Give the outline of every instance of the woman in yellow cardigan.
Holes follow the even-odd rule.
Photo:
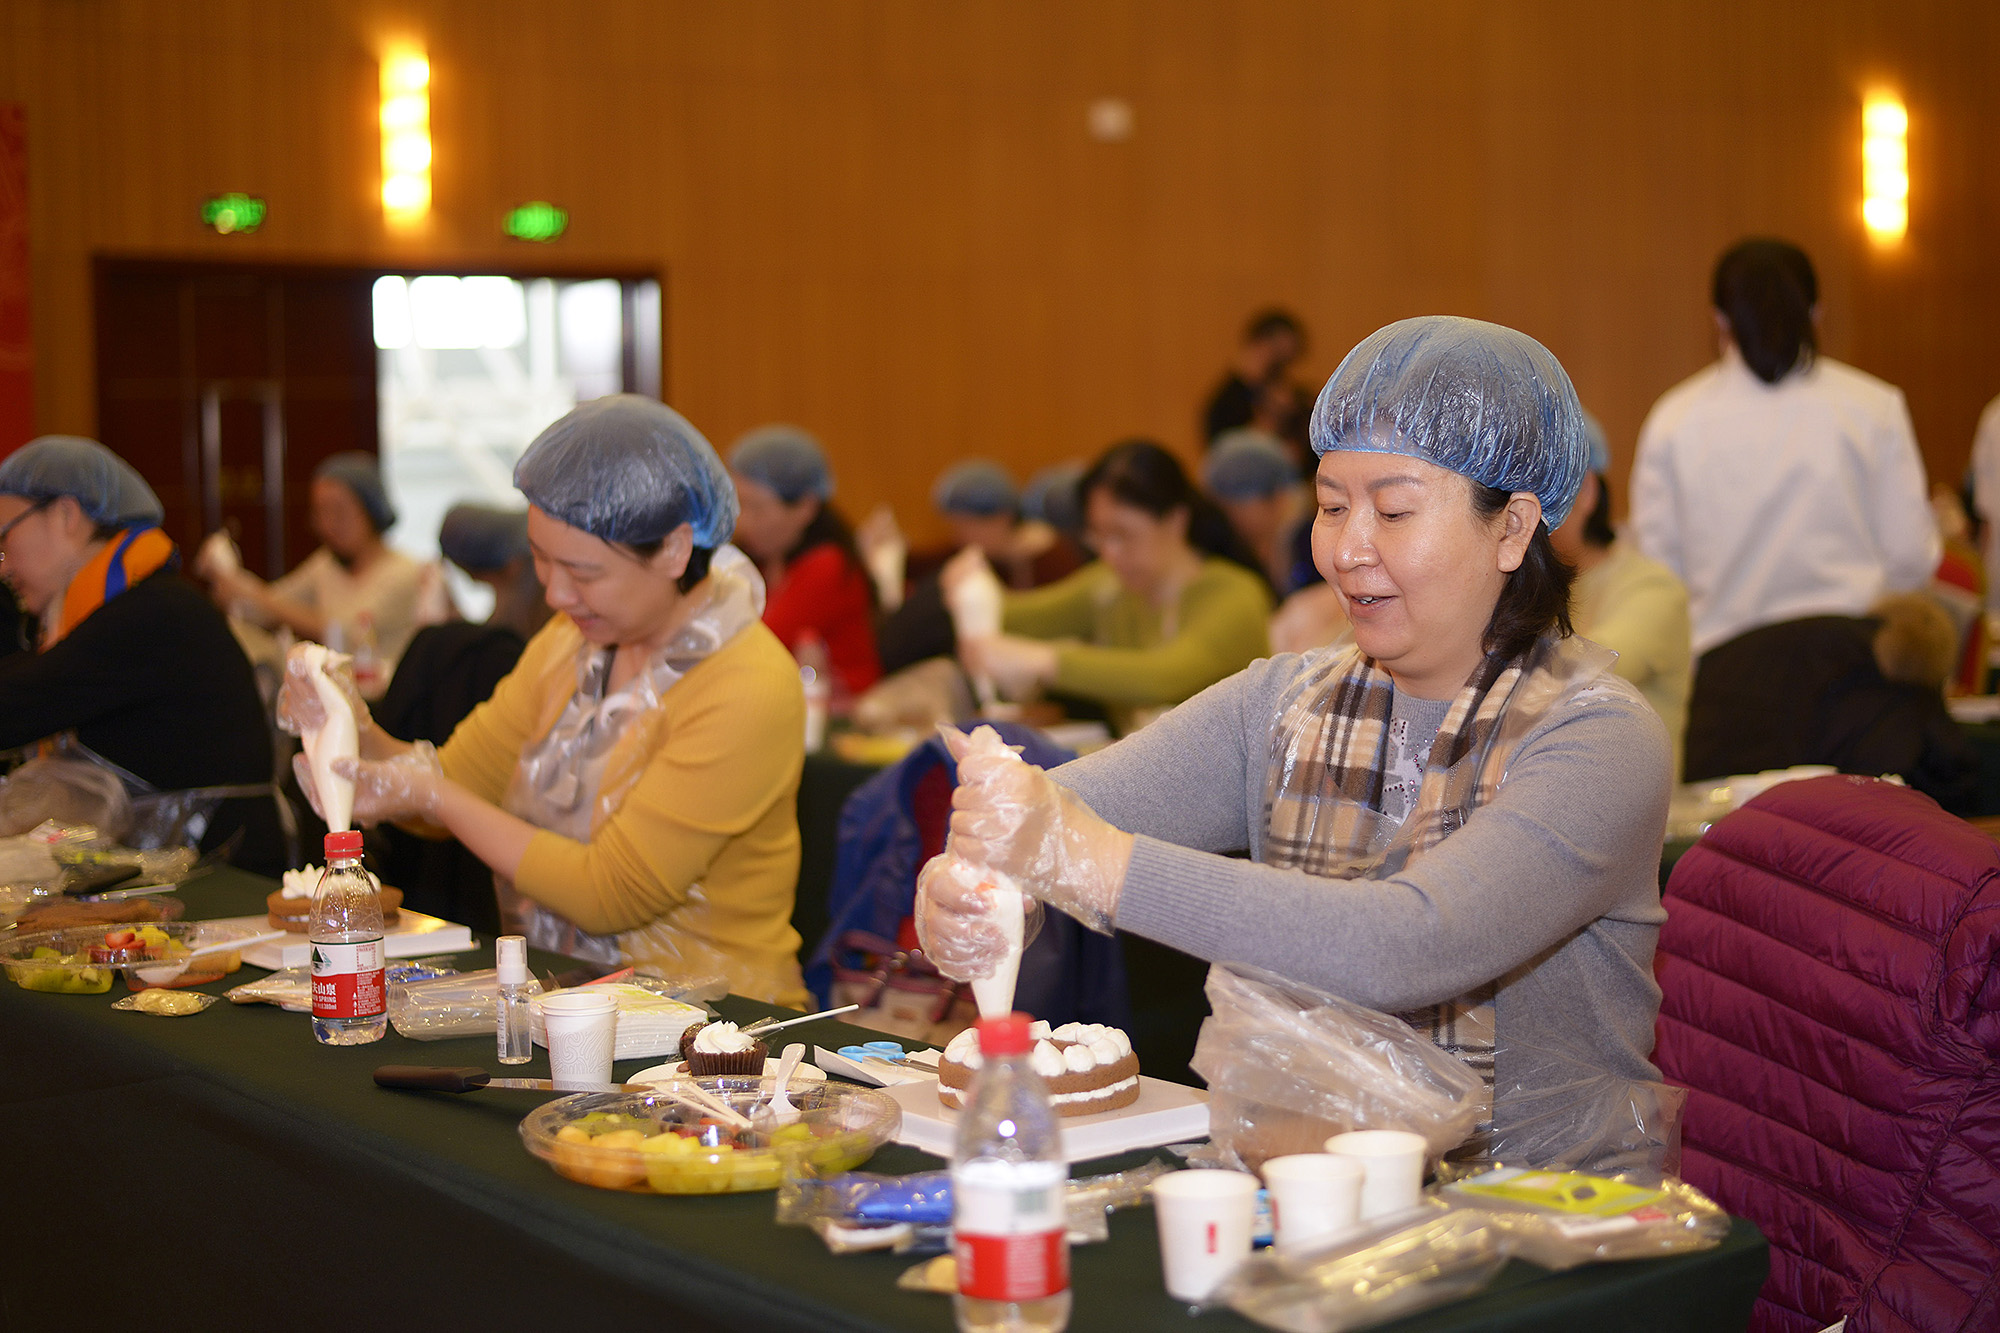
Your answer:
[[[735,490],[713,448],[691,424],[658,402],[624,394],[587,403],[544,430],[516,466],[515,483],[529,501],[528,540],[554,616],[532,641],[515,669],[439,750],[387,736],[350,697],[362,724],[361,761],[352,765],[357,821],[395,820],[455,837],[494,869],[504,912],[537,946],[600,961],[651,964],[670,974],[721,972],[736,993],[791,1005],[805,1002],[790,919],[800,854],[794,802],[803,760],[803,696],[793,658],[760,621],[764,587],[751,562],[726,543],[736,520]],[[288,670],[280,720],[310,727],[320,714],[309,680]]]

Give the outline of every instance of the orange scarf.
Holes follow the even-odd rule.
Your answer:
[[[126,528],[106,543],[73,577],[64,596],[58,618],[43,643],[44,648],[60,640],[105,603],[177,558],[176,546],[157,525]]]

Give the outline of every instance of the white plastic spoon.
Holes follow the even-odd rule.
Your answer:
[[[756,1112],[753,1118],[759,1126],[787,1124],[800,1118],[801,1113],[789,1100],[787,1086],[791,1077],[804,1055],[805,1047],[803,1043],[791,1043],[784,1048],[776,1076],[776,1089],[770,1100]]]

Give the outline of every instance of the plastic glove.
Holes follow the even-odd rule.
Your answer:
[[[306,645],[295,645],[287,654],[275,711],[278,726],[289,734],[300,735],[324,725],[325,713],[314,679],[313,665],[301,651]],[[372,718],[355,682],[351,659],[343,658],[329,667],[329,676],[346,696],[355,717],[358,735],[365,736],[372,726]]]
[[[945,732],[945,741],[958,763],[959,784],[954,793],[948,845],[955,857],[1010,876],[1024,891],[1100,933],[1110,934],[1133,843],[1133,837],[1106,822],[1076,795],[1052,780],[1044,771],[997,747],[974,747],[965,735]]]
[[[408,750],[389,759],[377,761],[343,759],[334,762],[335,773],[352,778],[355,783],[353,818],[357,824],[367,825],[434,816],[446,781],[434,745],[418,740]],[[316,813],[324,820],[325,814],[305,755],[295,755],[292,764],[300,786]]]
[[[1017,701],[1033,697],[1042,686],[1053,683],[1059,666],[1056,646],[1052,643],[1010,635],[995,635],[982,638],[962,639],[959,646],[961,659],[970,677],[992,681],[1004,697]]]
[[[945,977],[958,981],[977,981],[991,977],[1011,947],[995,909],[995,892],[979,867],[960,861],[948,851],[930,859],[918,874],[914,924],[925,955]],[[1028,898],[1021,941],[1023,949],[1037,936],[1046,917],[1040,901]]]

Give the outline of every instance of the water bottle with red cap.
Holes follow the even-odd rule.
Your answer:
[[[384,978],[384,932],[378,883],[362,864],[362,832],[354,830],[328,833],[324,842],[326,865],[316,890],[309,922],[312,984],[312,1029],[318,1042],[334,1045],[366,1044],[381,1039],[386,1029],[386,998]]]
[[[1044,1082],[1030,1065],[1034,1042],[1028,1015],[1017,1013],[979,1021],[979,1061],[960,1114],[952,1166],[954,1250],[959,1290],[954,1298],[957,1327],[964,1333],[1056,1333],[1067,1326],[1071,1306],[1066,1218],[1067,1163],[1062,1150],[1059,1127]]]

